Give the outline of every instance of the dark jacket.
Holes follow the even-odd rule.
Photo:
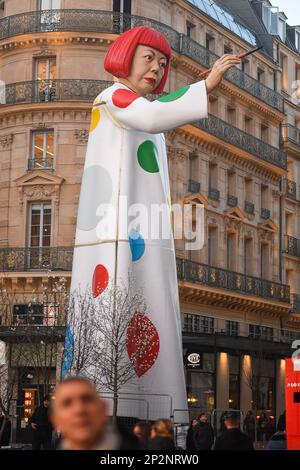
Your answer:
[[[33,423],[37,425],[37,427],[36,431],[40,431],[52,433],[52,425],[49,419],[50,412],[50,408],[43,405],[43,404],[37,407],[36,407],[34,412],[29,421],[29,424]]]
[[[280,432],[276,432],[270,439],[266,447],[266,450],[285,450],[287,449],[286,442],[286,436],[285,432],[278,431]]]
[[[148,450],[168,450],[173,451],[171,450],[176,450],[176,447],[174,443],[173,439],[165,437],[159,436],[157,436],[149,440],[148,446]]]
[[[214,433],[212,427],[209,423],[204,423],[200,422],[195,426],[193,436],[196,450],[210,450],[213,444],[214,440]]]
[[[0,419],[0,446],[9,446],[10,442],[11,428],[11,421],[3,416],[1,416]]]
[[[190,426],[187,433],[186,440],[186,450],[196,450],[196,448],[194,440],[194,428],[191,426]]]
[[[253,444],[250,438],[238,428],[228,429],[221,434],[216,440],[214,450],[254,450]]]

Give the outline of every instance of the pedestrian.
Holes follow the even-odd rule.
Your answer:
[[[243,425],[244,432],[249,436],[252,442],[256,441],[255,440],[255,418],[254,414],[252,410],[248,410]]]
[[[264,444],[267,441],[269,425],[269,419],[266,414],[265,412],[262,412],[259,418],[258,422],[260,439]]]
[[[284,420],[282,420],[278,422],[278,430],[271,437],[266,446],[266,450],[286,450],[287,448],[286,435],[285,428],[285,424]]]
[[[194,440],[194,429],[195,427],[198,423],[197,419],[193,419],[190,424],[187,434],[186,439],[186,450],[196,450],[196,448]]]
[[[39,449],[48,450],[51,448],[52,440],[52,434],[53,428],[50,419],[50,396],[45,394],[43,401],[41,405],[35,408],[34,412],[29,420],[29,424],[32,429],[32,450],[41,450]]]
[[[151,431],[151,427],[149,423],[143,421],[139,421],[134,425],[133,430],[133,435],[137,437],[141,443],[142,447],[147,450],[148,443],[150,436]]]
[[[240,430],[240,418],[238,413],[233,411],[225,413],[227,414],[224,417],[224,422],[226,430],[222,432],[220,436],[215,440],[214,450],[254,450],[253,444],[249,436]]]
[[[210,423],[208,423],[208,418],[206,413],[201,413],[198,418],[197,424],[194,429],[193,437],[196,450],[211,450],[214,440],[214,434],[213,429]]]
[[[155,422],[151,429],[150,441],[149,439],[148,448],[150,450],[160,450],[172,451],[177,450],[174,441],[174,433],[173,426],[171,421],[167,419],[162,419]]]
[[[11,431],[11,423],[9,417],[3,414],[0,417],[0,447],[8,446],[10,445]]]
[[[284,409],[284,411],[279,417],[277,426],[277,430],[285,430],[286,428],[286,412]]]
[[[60,432],[61,437],[58,450],[139,450],[141,447],[137,438],[120,427],[112,424],[108,415],[108,405],[98,394],[94,384],[85,378],[76,376],[67,378],[57,386],[55,393],[55,399],[52,407],[51,418],[54,428]]]

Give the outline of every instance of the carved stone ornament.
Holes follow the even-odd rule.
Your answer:
[[[0,145],[2,148],[3,149],[8,149],[11,145],[13,141],[13,134],[8,134],[0,136]]]
[[[86,144],[88,142],[89,132],[87,129],[75,129],[74,133],[75,137],[79,143],[84,143]]]

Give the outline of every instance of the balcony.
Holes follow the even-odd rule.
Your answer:
[[[0,248],[0,272],[48,271],[72,271],[73,248],[67,247],[40,247],[38,248]]]
[[[227,290],[256,297],[260,297],[284,303],[290,303],[290,291],[289,286],[280,284],[272,281],[247,275],[240,273],[184,259],[177,258],[177,271],[178,279],[181,280]]]
[[[6,105],[10,105],[28,103],[36,103],[66,101],[85,101],[92,102],[99,93],[113,84],[113,82],[100,80],[62,79],[52,80],[39,80],[13,83],[6,85],[5,92]],[[264,160],[281,168],[286,169],[286,154],[280,149],[274,147],[251,135],[246,133],[240,129],[231,125],[217,117],[209,114],[208,118],[193,122],[194,126],[235,146]],[[148,99],[154,99],[150,95]]]
[[[298,145],[300,145],[300,129],[290,124],[283,124],[281,127],[281,143],[287,142],[290,141]]]
[[[287,235],[284,237],[285,243],[285,247],[284,252],[290,255],[300,258],[300,239]]]
[[[245,212],[249,213],[250,214],[254,214],[255,208],[255,207],[253,203],[246,200],[245,199],[244,208]]]
[[[231,207],[237,207],[238,205],[238,199],[237,197],[230,194],[228,194],[227,197],[227,205]]]
[[[19,82],[5,85],[5,105],[11,105],[27,103],[36,103],[60,101],[87,101],[92,102],[99,93],[108,87],[112,85],[112,82],[100,80],[74,79],[57,79],[50,80],[39,80]]]
[[[195,194],[200,192],[200,183],[191,179],[189,179],[188,182],[188,192]]]
[[[300,331],[278,328],[257,324],[253,324],[241,321],[232,321],[225,318],[213,317],[186,313],[182,315],[183,332],[182,330],[184,344],[191,344],[215,347],[238,350],[252,351],[256,351],[263,347],[264,353],[276,353],[286,355],[291,355],[291,344],[296,339],[300,339]]]
[[[294,313],[300,313],[300,294],[297,294],[293,293],[292,295],[291,293],[292,303],[292,307],[291,312]]]
[[[194,122],[193,125],[247,152],[254,155],[267,162],[275,165],[284,169],[286,169],[287,164],[286,159],[286,154],[280,149],[272,146],[232,125],[213,115],[209,114],[207,118]]]
[[[35,11],[23,13],[9,17],[5,17],[0,20],[0,40],[19,35],[33,33],[56,32],[60,31],[108,33],[117,34],[136,26],[146,25],[155,28],[166,36],[173,50],[192,59],[205,67],[209,67],[220,57],[211,52],[207,49],[187,36],[176,31],[172,28],[155,20],[143,17],[107,11],[95,10],[84,10],[66,9],[64,10],[51,10]],[[235,67],[226,73],[226,79],[246,92],[276,109],[283,113],[283,97],[278,93],[262,84],[239,69]]]
[[[261,218],[266,220],[270,219],[270,210],[262,207],[261,210],[261,215],[260,213]]]
[[[220,200],[220,191],[217,189],[213,188],[209,188],[208,195],[209,198],[213,200],[218,201]]]

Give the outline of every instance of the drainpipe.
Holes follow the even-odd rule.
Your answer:
[[[279,251],[279,281],[282,282],[282,188],[282,183],[283,181],[281,177],[280,182],[280,186],[279,205]]]

